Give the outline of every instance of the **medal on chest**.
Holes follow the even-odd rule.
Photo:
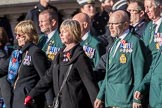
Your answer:
[[[89,58],[93,58],[95,53],[95,49],[92,48],[88,46],[84,45],[83,44],[83,49],[85,53]]]
[[[24,58],[23,63],[23,65],[27,65],[27,66],[31,65],[31,57],[32,56],[28,55],[28,51],[27,51]]]
[[[71,56],[70,52],[67,52],[63,54],[63,62],[66,62],[70,61],[71,57]]]
[[[156,49],[160,49],[160,46],[162,46],[162,33],[156,33],[154,36],[154,40],[156,47]]]
[[[133,44],[131,43],[127,43],[125,40],[121,40],[120,47],[119,45],[120,49],[120,52],[127,53],[131,53],[133,50],[132,46],[133,48]]]

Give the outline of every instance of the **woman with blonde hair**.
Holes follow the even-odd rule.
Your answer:
[[[82,47],[80,46],[81,34],[81,30],[79,22],[76,21],[71,19],[64,20],[60,27],[60,36],[62,43],[66,46],[60,50],[56,56],[53,62],[53,63],[45,76],[38,82],[37,86],[33,89],[32,90],[25,99],[25,103],[26,105],[30,105],[32,99],[48,90],[49,87],[53,86],[53,88],[56,100],[57,101],[53,101],[60,104],[59,105],[58,108],[93,108],[93,103],[98,91],[97,85],[94,80],[93,73],[90,61],[88,57],[85,54]],[[53,108],[56,108],[58,104],[54,104],[57,105]]]
[[[1,73],[2,74],[6,74],[7,76],[7,80],[10,86],[10,89],[2,92],[6,94],[10,93],[10,101],[9,98],[8,98],[3,97],[10,103],[4,103],[10,106],[6,107],[9,108],[26,108],[26,106],[24,104],[24,100],[26,96],[31,90],[31,89],[35,87],[41,76],[42,77],[45,73],[46,68],[47,70],[47,59],[45,53],[40,49],[36,46],[36,45],[38,41],[38,36],[36,32],[36,30],[32,21],[28,20],[24,20],[26,21],[22,21],[16,25],[15,29],[16,39],[18,43],[19,49],[17,49],[12,52],[11,56],[8,61],[4,65],[0,67]],[[34,107],[37,108],[42,108],[43,106],[44,100],[44,96],[42,95],[36,97]],[[29,108],[33,108],[33,106],[29,106]],[[6,70],[7,67],[7,72]],[[39,105],[38,103],[39,101]]]

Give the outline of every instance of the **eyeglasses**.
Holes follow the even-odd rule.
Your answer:
[[[133,9],[128,9],[127,11],[130,13],[138,13],[142,10],[135,9],[137,10]]]
[[[112,23],[109,22],[107,25],[108,26],[118,26],[124,23],[126,22],[124,22]]]
[[[21,34],[15,33],[15,36],[21,38],[19,37],[24,37],[24,34]]]

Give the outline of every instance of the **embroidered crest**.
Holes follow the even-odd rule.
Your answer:
[[[84,45],[83,48],[83,49],[85,53],[89,58],[93,58],[95,53],[95,49],[92,48]]]
[[[126,55],[125,54],[121,54],[120,59],[120,63],[125,64],[127,61]]]

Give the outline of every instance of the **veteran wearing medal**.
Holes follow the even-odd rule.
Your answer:
[[[88,15],[84,13],[80,13],[76,14],[73,18],[73,20],[75,20],[79,22],[81,26],[81,34],[82,40],[80,44],[81,44],[82,47],[83,45],[83,49],[85,53],[90,59],[92,63],[92,67],[95,68],[95,67],[98,63],[100,58],[105,52],[105,48],[100,41],[93,36],[91,35],[90,30],[90,19]]]
[[[146,58],[148,58],[148,62],[151,63],[152,63],[152,60],[154,60],[158,51],[159,51],[160,45],[161,47],[160,40],[158,38],[158,34],[161,33],[162,33],[162,17],[160,15],[160,0],[146,0],[144,1],[145,7],[145,12],[146,12],[148,16],[151,21],[148,24],[145,31],[144,30],[143,38],[142,38],[145,44],[148,49],[147,53],[148,57]]]
[[[161,38],[159,34],[162,33],[162,18],[160,16],[160,0],[144,0],[144,5],[146,14],[147,14],[149,19],[151,20],[147,25],[147,27],[146,27],[142,37],[141,37],[144,42],[145,45],[147,50],[146,53],[147,54],[146,57],[146,67],[144,72],[145,72],[146,75],[154,65],[155,61],[154,61],[161,45]],[[146,85],[148,86],[145,86],[147,89],[143,95],[145,95],[148,91],[148,96],[150,91],[151,92],[150,90],[149,92],[149,84]],[[143,100],[146,101],[147,101],[148,98],[149,100],[149,97],[143,96],[144,97]],[[150,102],[147,102],[147,106],[149,103]]]
[[[60,38],[58,28],[58,14],[54,11],[50,9],[46,10],[45,10],[39,14],[39,25],[41,30],[44,34],[41,35],[39,41],[38,45],[46,54],[49,60],[52,61],[57,53],[60,49],[61,47],[62,49],[63,45]]]
[[[47,57],[46,56],[44,52],[39,48],[36,45],[38,41],[38,35],[35,28],[34,23],[30,20],[25,20],[17,24],[15,28],[16,38],[17,39],[19,48],[14,50],[11,55],[9,59],[3,63],[0,67],[1,72],[0,73],[6,75],[6,79],[8,83],[4,85],[8,87],[8,89],[3,89],[2,94],[4,94],[3,96],[7,108],[28,108],[24,104],[25,95],[35,86],[40,79],[45,73],[45,72],[48,67],[47,63],[48,63]],[[43,108],[45,100],[44,95],[45,94],[38,96],[35,100],[35,104],[31,104],[34,105],[29,107],[31,108]],[[51,95],[49,91],[46,95],[48,99]]]
[[[160,108],[162,107],[161,92],[161,82],[162,84],[161,77],[161,58],[162,34],[162,18],[160,15],[160,4],[161,0],[144,0],[145,7],[145,11],[151,21],[149,23],[144,33],[143,39],[145,44],[149,50],[148,52],[147,50],[147,60],[150,66],[149,71],[146,75],[141,84],[137,90],[137,91],[135,94],[135,98],[139,99],[139,96],[145,92],[146,91],[148,91],[146,87],[147,87],[146,85],[150,84],[149,98],[149,102],[150,108]]]
[[[96,69],[96,71],[105,71],[106,75],[104,80],[100,88],[100,90],[94,104],[95,108],[101,108],[104,102],[104,104],[106,108],[137,108],[141,107],[141,103],[133,98],[134,89],[138,87],[138,86],[141,82],[143,78],[144,64],[144,56],[142,50],[143,48],[141,47],[142,41],[136,36],[130,32],[129,26],[130,18],[129,20],[129,16],[126,11],[121,10],[117,10],[110,15],[110,18],[108,24],[110,32],[112,37],[116,37],[116,39],[114,43],[107,53],[101,58],[99,63]]]

